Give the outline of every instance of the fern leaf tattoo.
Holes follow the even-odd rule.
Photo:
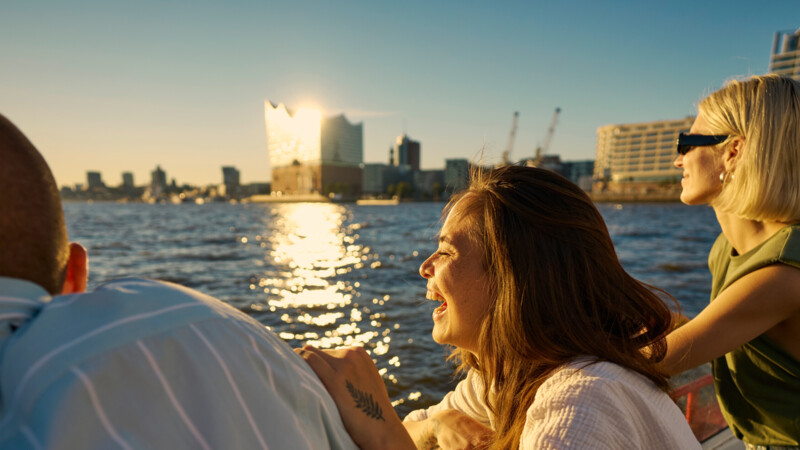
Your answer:
[[[373,399],[372,395],[358,389],[348,380],[346,380],[346,388],[355,402],[356,406],[369,417],[378,420],[385,421],[382,413],[382,409],[378,403]]]

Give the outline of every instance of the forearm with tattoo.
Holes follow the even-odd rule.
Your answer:
[[[373,398],[372,394],[359,390],[348,380],[346,380],[346,388],[355,402],[356,407],[366,414],[369,417],[378,420],[385,421],[381,407]]]

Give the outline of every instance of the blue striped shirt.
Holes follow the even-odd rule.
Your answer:
[[[51,297],[40,287],[27,281],[0,277],[0,448],[124,448],[248,448],[295,449],[356,448],[343,425],[333,400],[308,366],[289,346],[263,325],[218,300],[178,285],[141,279],[125,279],[104,284],[90,293]]]

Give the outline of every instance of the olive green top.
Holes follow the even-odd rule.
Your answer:
[[[724,416],[735,436],[752,445],[800,446],[800,362],[766,336],[762,335],[712,362],[716,392]],[[782,229],[759,246],[742,255],[737,255],[724,235],[720,234],[709,255],[709,265],[713,279],[711,297],[712,301],[726,288],[738,279],[747,274],[770,264],[781,263],[800,269],[800,225],[792,225]],[[764,306],[768,307],[770,299],[763,299]]]

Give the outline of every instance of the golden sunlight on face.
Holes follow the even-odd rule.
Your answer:
[[[675,161],[675,167],[683,169],[681,201],[686,204],[693,205],[710,203],[722,190],[722,183],[719,175],[724,172],[722,153],[716,148],[710,146],[694,147],[687,153],[678,157]],[[689,133],[711,135],[715,134],[708,125],[702,112],[700,112],[692,126]]]
[[[427,279],[427,298],[442,303],[432,314],[434,325],[432,333],[434,341],[441,344],[449,344],[474,353],[478,353],[478,335],[481,324],[491,300],[488,284],[488,277],[482,262],[483,250],[480,244],[472,239],[469,232],[474,225],[462,215],[461,201],[450,212],[442,228],[439,239],[439,249],[420,266],[420,275]]]

